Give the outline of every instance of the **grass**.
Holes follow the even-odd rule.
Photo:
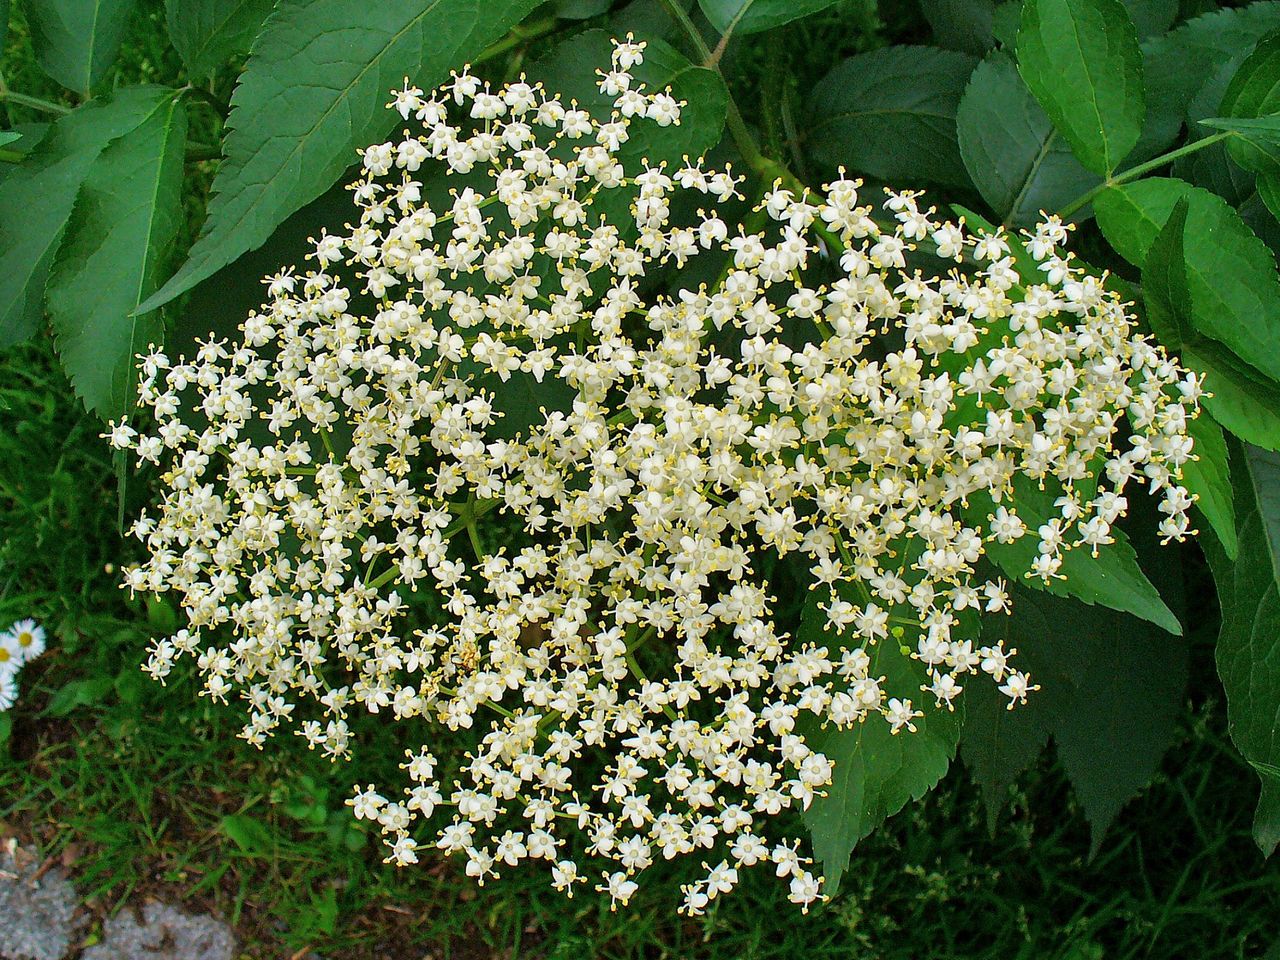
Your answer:
[[[331,957],[578,958],[805,958],[809,960],[920,960],[987,957],[1065,960],[1277,957],[1275,917],[1280,916],[1280,865],[1264,862],[1248,834],[1257,781],[1229,745],[1208,635],[1195,638],[1191,701],[1179,737],[1155,783],[1125,810],[1091,861],[1087,825],[1051,752],[1025,777],[993,836],[976,792],[958,763],[938,790],[893,820],[859,847],[839,897],[804,918],[785,901],[785,888],[767,874],[748,874],[739,892],[697,921],[677,918],[679,868],[656,867],[628,911],[614,914],[597,894],[582,890],[571,902],[551,891],[542,873],[526,869],[479,889],[452,863],[429,858],[417,869],[402,872],[382,863],[378,845],[342,806],[352,783],[377,779],[398,754],[389,740],[347,765],[331,765],[287,738],[260,752],[237,740],[240,714],[198,698],[191,676],[176,674],[164,688],[145,680],[138,669],[148,637],[172,628],[175,613],[162,604],[129,600],[118,588],[118,570],[134,549],[119,536],[121,514],[133,515],[147,496],[146,478],[129,478],[121,502],[112,456],[58,371],[47,339],[0,353],[0,623],[36,615],[53,633],[50,653],[27,672],[7,743],[0,745],[0,835],[16,835],[42,856],[63,861],[100,918],[151,895],[214,912],[235,923],[247,957],[301,956],[310,946]],[[761,81],[743,93],[743,103],[806,89],[816,68],[800,54],[815,45],[851,52],[874,44],[882,31],[910,41],[920,22],[903,13],[886,26],[864,2],[790,30],[788,56],[751,44],[735,53]],[[129,83],[173,76],[179,69],[162,40],[162,8],[146,3],[124,48],[120,76]],[[52,98],[59,94],[35,67],[19,16],[14,18],[4,71],[10,86]],[[215,139],[218,119],[200,115],[201,139]],[[859,28],[831,44],[832,31],[851,21]],[[367,724],[362,736],[386,739],[387,732]]]

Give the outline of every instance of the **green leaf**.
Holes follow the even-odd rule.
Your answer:
[[[1190,423],[1187,431],[1192,438],[1194,459],[1183,466],[1183,484],[1197,499],[1197,506],[1208,521],[1230,559],[1236,559],[1238,548],[1236,521],[1231,493],[1231,480],[1225,439],[1221,427],[1204,412]]]
[[[802,818],[811,835],[814,855],[826,878],[825,893],[833,893],[838,887],[855,845],[911,800],[918,800],[941,780],[955,754],[963,714],[935,707],[926,695],[925,716],[914,721],[918,731],[892,734],[888,723],[875,713],[851,729],[841,730],[833,726],[824,734],[816,735],[808,742],[833,762],[833,781],[826,789],[826,795],[815,797]],[[886,677],[882,686],[888,696],[921,702],[921,685],[927,681],[923,665],[902,652],[897,642],[888,638],[867,649],[872,659],[871,675]],[[799,639],[829,646],[832,638],[822,630],[825,616],[817,607],[817,594],[811,594],[802,615]]]
[[[1248,53],[1260,39],[1280,27],[1280,2],[1270,0],[1205,14],[1188,21],[1164,36],[1154,37],[1143,44],[1143,69],[1146,92],[1147,115],[1141,140],[1133,153],[1139,160],[1156,155],[1175,139],[1199,90],[1213,79],[1220,66]]]
[[[1261,527],[1271,562],[1273,577],[1280,583],[1280,455],[1245,443],[1243,447],[1244,456]]]
[[[1018,651],[1012,662],[1040,685],[1013,713],[1028,712],[1024,725],[1037,724],[1053,736],[1060,760],[1090,823],[1095,854],[1105,832],[1122,806],[1149,781],[1174,739],[1187,677],[1187,644],[1142,621],[1099,607],[1091,607],[1014,587],[1009,617],[986,617],[983,634],[989,639],[1002,634],[1007,648]],[[987,678],[975,678],[967,686],[975,686]]]
[[[3,148],[8,160],[0,164],[0,180],[2,180],[22,162],[42,140],[52,125],[48,123],[25,123],[3,132],[5,140]]]
[[[1189,289],[1186,261],[1186,221],[1193,197],[1184,191],[1149,246],[1145,258],[1143,284],[1148,318],[1156,335],[1170,347],[1181,352],[1182,364],[1202,375],[1208,395],[1201,401],[1219,423],[1242,438],[1270,449],[1280,446],[1280,387],[1239,359],[1226,346],[1201,335],[1194,322],[1194,307]],[[1227,546],[1234,542],[1234,534],[1220,534]],[[1134,246],[1144,242],[1140,236]]]
[[[25,10],[38,62],[47,74],[68,89],[87,97],[113,64],[137,0],[27,0]]]
[[[1095,200],[1095,212],[1102,232],[1125,260],[1140,266],[1145,262],[1148,248],[1178,200],[1185,197],[1188,203],[1185,237],[1186,276],[1195,327],[1199,332],[1229,347],[1241,360],[1262,372],[1276,371],[1276,344],[1280,342],[1280,284],[1272,252],[1248,227],[1237,212],[1218,196],[1179,180],[1150,178],[1106,190]]]
[[[1253,192],[1254,173],[1242,168],[1229,158],[1226,142],[1218,142],[1178,158],[1172,164],[1171,175],[1215,192],[1235,206]],[[1191,136],[1197,138],[1209,135],[1212,131],[1205,129],[1200,122],[1220,114],[1223,96],[1249,51],[1245,50],[1219,64],[1214,64],[1208,71],[1208,76],[1185,109],[1186,124]]]
[[[537,0],[496,0],[478,6],[470,0],[280,0],[258,37],[232,99],[223,159],[216,175],[204,230],[178,273],[138,309],[144,313],[161,306],[263,242],[286,217],[323,193],[351,163],[356,149],[383,139],[402,119],[386,107],[391,89],[400,87],[407,75],[426,90],[446,78],[449,69],[480,53],[534,7]]]
[[[7,746],[8,742],[11,737],[13,724],[12,714],[8,712],[0,712],[0,748],[5,748],[7,756]]]
[[[227,60],[247,53],[274,5],[276,0],[166,0],[166,17],[169,35],[192,79],[205,79]]]
[[[810,15],[834,5],[840,0],[698,0],[699,5],[713,27],[722,35],[731,32],[735,35],[744,35],[762,32]]]
[[[1237,447],[1231,452],[1237,468],[1233,473],[1235,504],[1239,525],[1239,556],[1233,564],[1212,539],[1201,540],[1215,578],[1222,615],[1222,625],[1216,650],[1217,668],[1227,696],[1229,732],[1235,745],[1260,776],[1261,792],[1254,820],[1254,839],[1268,856],[1280,842],[1280,586],[1277,582],[1274,551],[1268,541],[1267,522],[1255,486],[1260,473],[1269,490],[1275,490],[1274,460],[1259,471],[1254,460]]]
[[[1161,35],[1168,31],[1176,19],[1179,11],[1179,0],[1124,0],[1125,6],[1133,23],[1140,39]]]
[[[1255,184],[1258,197],[1275,220],[1280,220],[1280,175],[1262,174],[1257,179]]]
[[[971,179],[988,204],[1005,223],[1022,226],[1036,222],[1041,210],[1053,212],[1100,183],[1100,178],[1083,167],[1025,85],[1010,57],[1005,53],[993,53],[974,70],[957,111],[959,149]]]
[[[994,12],[992,29],[994,38],[999,47],[1008,51],[1013,51],[1016,47],[1017,34],[1021,20],[1021,10],[1022,0],[1006,0],[997,4]]]
[[[555,15],[559,18],[570,20],[585,20],[606,13],[612,5],[612,0],[554,0]]]
[[[1185,254],[1185,226],[1189,204],[1186,195],[1176,201],[1164,224],[1148,247],[1143,267],[1143,286],[1148,318],[1154,332],[1163,343],[1175,350],[1181,350],[1185,341],[1195,339]]]
[[[1182,181],[1170,178],[1151,177],[1118,187],[1105,189],[1094,202],[1098,225],[1108,241],[1125,260],[1140,267],[1145,263],[1149,248],[1179,199],[1192,197],[1194,188]]]
[[[163,343],[164,327],[159,313],[131,317],[134,308],[160,285],[183,221],[181,195],[187,119],[185,107],[179,95],[173,93],[142,123],[106,147],[92,165],[84,181],[47,286],[48,311],[62,366],[88,409],[109,420],[133,409],[136,355],[153,343]]]
[[[221,832],[237,846],[240,851],[251,857],[268,855],[276,846],[272,833],[261,820],[246,814],[224,815],[220,823]]]
[[[108,99],[91,101],[59,119],[25,161],[0,182],[0,346],[26,338],[38,328],[43,318],[43,300],[47,275],[80,186],[99,153],[111,142],[149,118],[172,93],[167,89],[149,86],[124,88]]]
[[[999,692],[997,685],[985,677],[978,677],[964,685],[965,719],[959,742],[961,756],[970,774],[980,787],[989,831],[994,834],[998,816],[1007,801],[1009,789],[1040,755],[1049,738],[1049,729],[1042,721],[1038,692],[1027,704],[1008,709],[1009,698]]]
[[[1133,23],[1120,0],[1025,0],[1017,43],[1018,67],[1026,83],[1084,166],[1099,174],[1110,175],[1139,141],[1145,110],[1142,74],[1142,57]]]
[[[1272,35],[1263,39],[1239,67],[1224,94],[1219,109],[1226,117],[1235,119],[1235,126],[1209,121],[1201,121],[1209,125],[1232,130],[1242,135],[1229,138],[1227,148],[1233,160],[1246,169],[1261,173],[1280,173],[1280,116],[1275,116],[1280,110],[1280,35]]]
[[[44,712],[45,716],[63,717],[82,707],[95,706],[99,704],[114,690],[115,678],[110,676],[99,676],[69,682],[54,694]]]
[[[1201,401],[1219,423],[1242,440],[1272,450],[1280,449],[1280,386],[1252,367],[1240,361],[1233,353],[1212,340],[1202,339],[1195,347],[1184,347],[1181,358],[1183,365],[1204,375],[1203,387],[1210,394]]]
[[[1065,579],[1054,578],[1046,584],[1040,577],[1026,576],[1037,553],[1037,538],[1031,533],[1010,544],[994,542],[986,544],[987,555],[1010,579],[1025,586],[1061,597],[1073,597],[1091,605],[1096,604],[1130,614],[1155,624],[1175,635],[1182,635],[1181,625],[1137,563],[1136,554],[1122,530],[1114,529],[1115,542],[1100,548],[1097,558],[1086,548],[1065,550],[1060,571]],[[1032,532],[1057,512],[1053,506],[1054,494],[1038,488],[1034,481],[1021,477],[1015,479],[1014,501],[1019,515]]]
[[[996,6],[995,0],[921,0],[921,11],[933,31],[935,44],[942,47],[959,50],[981,56],[995,45],[994,26]]]
[[[1257,118],[1212,117],[1201,120],[1202,125],[1236,134],[1226,140],[1226,148],[1232,160],[1245,170],[1260,174],[1280,175],[1280,116]]]
[[[1185,264],[1185,226],[1189,203],[1186,197],[1179,200],[1150,247],[1143,270],[1143,292],[1149,321],[1155,334],[1171,348],[1195,355],[1197,347],[1203,352],[1203,339],[1194,328]],[[1234,560],[1238,548],[1228,455],[1222,429],[1204,411],[1187,426],[1192,442],[1193,459],[1183,465],[1183,484],[1197,499],[1198,506],[1209,522],[1228,556]]]
[[[835,67],[814,87],[809,104],[809,145],[816,159],[833,167],[842,165],[890,181],[926,181],[953,186],[968,186],[968,178],[957,142],[956,112],[969,76],[977,62],[972,55],[926,47],[893,46],[854,56]]]

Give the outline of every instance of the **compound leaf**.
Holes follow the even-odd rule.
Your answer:
[[[187,113],[180,97],[174,94],[143,122],[107,146],[89,169],[67,226],[58,259],[50,275],[47,289],[48,311],[61,361],[73,386],[88,408],[107,419],[120,416],[133,407],[136,356],[152,342],[163,343],[163,320],[156,314],[130,316],[138,303],[158,287],[183,221],[181,194]]]
[[[138,309],[145,313],[167,302],[269,238],[278,223],[329,188],[352,162],[357,149],[383,138],[402,121],[397,113],[384,109],[392,89],[400,87],[407,75],[425,90],[444,80],[449,69],[482,52],[535,6],[537,0],[497,0],[480,4],[470,0],[390,0],[281,0],[261,31],[234,94],[222,162],[218,170],[204,230],[178,273]]]

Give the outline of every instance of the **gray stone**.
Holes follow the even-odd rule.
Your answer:
[[[123,910],[104,924],[102,940],[81,953],[81,960],[233,960],[236,943],[230,927],[212,917],[188,915],[167,904],[150,902],[143,907],[140,919],[132,910]]]
[[[0,957],[4,960],[60,960],[70,951],[77,926],[76,912],[79,899],[74,889],[59,870],[53,868],[37,878],[39,864],[10,844],[6,849],[0,849],[0,935]]]

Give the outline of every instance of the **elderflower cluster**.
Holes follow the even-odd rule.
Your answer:
[[[315,240],[311,269],[269,277],[267,306],[247,318],[236,341],[210,340],[190,359],[144,358],[139,391],[154,426],[113,425],[111,442],[163,467],[164,500],[134,524],[148,559],[126,573],[131,590],[176,593],[190,624],[153,647],[147,669],[163,679],[181,656],[195,659],[210,697],[242,696],[251,714],[243,736],[258,745],[283,724],[336,758],[352,750],[352,711],[387,715],[414,733],[400,790],[368,785],[350,800],[356,816],[379,823],[395,863],[415,863],[424,844],[461,855],[478,882],[525,861],[544,861],[559,890],[587,883],[626,904],[642,871],[658,859],[693,856],[707,872],[684,889],[689,913],[734,888],[742,868],[768,863],[804,908],[821,898],[821,879],[777,815],[804,807],[832,781],[833,765],[804,734],[882,722],[908,736],[926,709],[949,709],[966,683],[995,682],[1013,705],[1034,688],[1001,645],[979,646],[963,615],[1008,610],[1006,587],[983,557],[1026,539],[1029,577],[1057,578],[1067,550],[1106,550],[1133,479],[1162,494],[1163,536],[1185,535],[1190,498],[1179,482],[1200,385],[1136,332],[1121,303],[1060,250],[1068,229],[1050,217],[1027,242],[1040,277],[1020,278],[1010,238],[940,218],[913,193],[893,193],[878,210],[848,178],[800,194],[774,184],[744,229],[716,214],[743,180],[690,159],[676,169],[637,160],[627,144],[641,124],[678,124],[682,104],[635,79],[644,44],[620,42],[598,84],[613,109],[600,117],[522,80],[495,90],[465,71],[430,96],[407,83],[391,104],[409,126],[400,140],[368,147],[354,194],[359,223]],[[784,564],[810,583],[818,627],[800,638],[776,620],[770,575]],[[919,689],[891,690],[875,668],[877,645],[905,639],[928,681]],[[907,258],[920,245],[954,265],[941,277],[910,270]],[[714,282],[680,282],[702,257]],[[1023,516],[1023,493],[1044,510]]]
[[[23,667],[43,654],[46,644],[46,632],[34,619],[24,619],[14,623],[6,630],[0,633],[0,712],[10,710],[16,702],[19,694],[18,678]]]

